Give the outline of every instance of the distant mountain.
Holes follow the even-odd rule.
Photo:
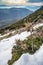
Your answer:
[[[3,7],[8,5],[0,5],[0,7]]]
[[[24,8],[10,8],[8,9],[0,9],[0,20],[12,19],[16,20],[15,21],[20,19],[30,14],[31,13],[33,12],[29,10]]]
[[[5,25],[9,23],[13,23],[23,18],[32,13],[33,12],[25,8],[7,8],[1,9],[0,7],[0,26]]]

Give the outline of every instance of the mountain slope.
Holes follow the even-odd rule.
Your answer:
[[[33,13],[29,15],[23,19],[17,22],[15,24],[10,25],[8,28],[12,29],[12,28],[20,28],[20,27],[24,27],[24,23],[26,22],[27,23],[27,22],[36,22],[39,18],[42,18],[43,19],[43,6],[39,9]],[[38,18],[37,17],[38,17]],[[37,19],[36,18],[37,18]],[[35,20],[36,19],[36,20]]]
[[[39,9],[38,10],[17,22],[16,23],[12,24],[11,25],[4,28],[3,26],[4,29],[1,29],[0,31],[1,31],[1,34],[4,30],[9,29],[11,30],[11,29],[17,29],[25,26],[24,23],[26,22],[28,24],[28,22],[31,22],[32,23],[32,22],[36,22],[36,21],[41,18],[43,19],[43,6]],[[38,19],[36,19],[38,16],[41,16]],[[13,21],[13,22],[15,22]],[[36,20],[35,19],[36,19]],[[35,21],[34,20],[35,20]]]
[[[0,20],[3,20],[14,19],[14,20],[23,18],[31,13],[32,11],[29,10],[24,8],[9,8],[7,9],[0,9]]]

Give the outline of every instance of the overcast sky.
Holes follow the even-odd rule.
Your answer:
[[[35,5],[39,6],[43,5],[43,0],[0,0],[0,4],[4,4],[11,5]]]
[[[43,0],[0,0],[0,9],[1,8],[10,8],[14,6],[14,7],[19,8],[25,8],[29,9],[33,11],[38,10],[36,9],[41,8],[39,7],[43,5]],[[6,6],[4,6],[4,5],[8,5]],[[2,7],[1,5],[3,5]]]

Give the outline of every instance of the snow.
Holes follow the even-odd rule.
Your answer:
[[[19,59],[20,60],[18,60],[12,65],[43,65],[43,44],[40,48],[35,54],[31,55],[28,53],[23,54]]]
[[[10,37],[6,39],[1,40],[0,43],[0,65],[7,65],[8,60],[10,60],[12,56],[11,55],[11,51],[13,46],[17,44],[15,42],[17,41],[14,41],[19,39],[22,40],[26,39],[27,36],[31,35],[30,32],[25,31],[25,32],[20,33],[22,34],[17,34],[14,36]]]
[[[43,26],[43,23],[39,23],[39,24],[34,25],[33,29],[36,29],[42,26]]]
[[[0,41],[0,65],[9,65],[7,64],[8,60],[10,60],[12,56],[11,52],[12,52],[12,48],[14,45],[16,45],[15,41],[16,42],[15,40],[18,40],[18,39],[23,40],[26,39],[29,36],[31,35],[31,32],[30,31],[29,32],[25,31],[19,34],[17,34],[8,38],[7,38]],[[43,50],[42,50],[43,49],[43,45],[42,48],[38,52],[33,55],[30,55],[30,54],[23,54],[18,61],[14,63],[14,65],[38,65],[37,62],[39,62],[39,61],[42,62],[43,59]],[[40,24],[40,26],[39,25],[34,26],[34,28],[36,28],[42,26],[42,24]],[[41,61],[39,59],[41,59]],[[37,62],[35,62],[37,60]],[[25,58],[27,58],[25,59]],[[14,31],[13,31],[14,32]],[[40,65],[40,64],[39,65]],[[43,65],[43,64],[42,65]]]

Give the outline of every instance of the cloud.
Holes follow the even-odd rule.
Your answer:
[[[28,0],[3,0],[1,1],[7,4],[23,4],[27,3]]]
[[[9,5],[28,5],[33,6],[31,5],[36,6],[42,6],[43,4],[42,0],[41,2],[30,2],[30,0],[1,0],[2,3]]]
[[[31,5],[36,6],[43,6],[43,2],[42,2],[30,3],[30,2],[25,5],[30,5],[33,6]]]

